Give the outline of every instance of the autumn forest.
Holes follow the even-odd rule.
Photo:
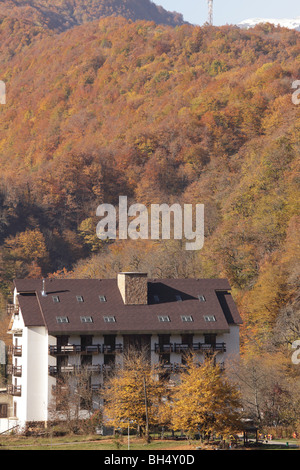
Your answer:
[[[228,277],[244,322],[241,334],[243,352],[250,354],[283,354],[290,365],[291,343],[300,336],[299,287],[299,189],[300,107],[292,103],[292,82],[300,78],[300,33],[266,24],[246,31],[234,26],[213,27],[184,24],[171,25],[119,17],[107,17],[66,28],[54,28],[39,20],[31,22],[25,13],[11,15],[0,8],[0,78],[7,86],[7,104],[0,107],[0,281],[3,312],[15,277],[115,277],[120,270],[143,270],[153,277]],[[103,202],[117,205],[119,195],[127,195],[129,202],[205,204],[205,240],[203,249],[197,252],[186,252],[180,242],[122,241],[103,243],[96,236],[96,207]]]

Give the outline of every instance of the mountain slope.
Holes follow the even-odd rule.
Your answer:
[[[298,277],[297,261],[299,218],[299,175],[300,107],[292,103],[292,81],[299,79],[299,32],[290,30],[261,26],[248,30],[228,26],[219,28],[184,26],[175,28],[142,21],[132,22],[122,18],[107,18],[78,26],[59,34],[9,17],[0,24],[0,44],[12,45],[11,57],[0,64],[0,77],[7,83],[7,104],[0,107],[0,288],[6,293],[13,277],[38,277],[62,269],[73,270],[78,277],[112,277],[116,270],[148,270],[154,278],[164,276],[225,277],[229,279],[251,338],[259,339],[269,332],[286,307],[295,305]],[[133,243],[103,246],[96,237],[96,207],[103,202],[118,204],[119,195],[127,195],[130,203],[204,203],[206,216],[204,249],[197,253],[188,253],[172,242],[154,245]]]
[[[142,20],[153,21],[158,24],[168,24],[174,26],[184,23],[182,15],[177,13],[172,13],[167,11],[161,7],[156,5],[149,0],[28,0],[25,2],[22,0],[0,0],[0,15],[16,18],[29,21],[33,23],[37,26],[43,26],[55,31],[64,31],[74,26],[109,16],[122,16],[133,21]]]

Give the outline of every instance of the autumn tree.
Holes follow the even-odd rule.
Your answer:
[[[298,370],[292,368],[291,359],[291,351],[289,356],[275,350],[258,354],[252,353],[245,354],[237,364],[234,360],[228,368],[228,374],[237,385],[241,393],[241,399],[244,412],[244,416],[252,420],[259,426],[285,426],[292,425],[296,428],[299,424],[300,391]]]
[[[57,377],[55,386],[52,392],[52,399],[49,406],[49,412],[50,420],[55,423],[59,422],[61,427],[67,432],[77,432],[81,430],[94,432],[96,426],[102,425],[102,409],[100,405],[100,387],[95,390],[91,387],[92,376],[92,372],[88,365],[85,366],[75,367],[72,374],[61,374]]]
[[[127,429],[128,426],[136,428],[149,440],[149,432],[151,426],[158,424],[159,409],[165,392],[165,383],[159,380],[159,368],[150,364],[148,353],[144,350],[137,350],[131,348],[125,353],[122,366],[116,368],[112,376],[107,379],[104,388],[104,414],[107,420],[108,424],[116,428]]]
[[[91,253],[95,252],[100,251],[104,244],[104,242],[97,237],[96,230],[97,222],[94,218],[90,217],[88,218],[83,220],[80,224],[78,228],[78,230],[79,234],[83,241],[84,245],[88,248]]]
[[[181,374],[180,383],[176,388],[173,399],[172,408],[172,425],[175,430],[184,430],[189,436],[193,436],[198,433],[203,437],[209,439],[212,435],[216,435],[225,437],[237,431],[242,429],[240,418],[240,411],[241,405],[240,396],[237,388],[224,377],[219,366],[214,364],[213,360],[207,359],[203,364],[199,364],[194,356],[192,355],[186,359],[187,363]]]
[[[40,229],[28,230],[19,233],[15,236],[8,237],[5,241],[4,245],[0,253],[1,260],[0,279],[4,290],[15,277],[25,277],[38,278],[42,277],[45,268],[49,260],[49,256],[44,236]]]

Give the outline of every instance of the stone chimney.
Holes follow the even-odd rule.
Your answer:
[[[148,292],[147,273],[131,272],[123,272],[118,274],[117,281],[118,285],[123,301],[125,305],[146,305],[148,302]]]

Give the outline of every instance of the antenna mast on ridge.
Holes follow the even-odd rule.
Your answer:
[[[208,21],[209,25],[213,25],[213,0],[208,0]]]

